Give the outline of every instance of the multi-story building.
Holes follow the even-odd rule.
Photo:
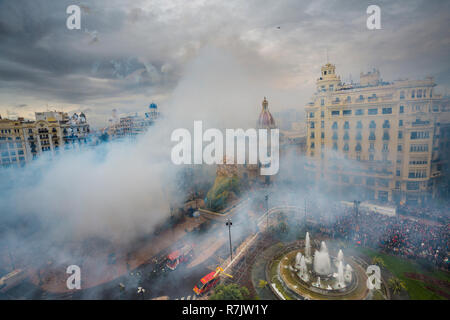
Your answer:
[[[117,119],[115,108],[113,111],[113,117],[110,121],[111,123],[107,130],[108,135],[114,138],[133,137],[146,131],[156,120],[159,116],[159,112],[156,103],[150,103],[148,112],[146,112],[144,117],[138,115],[138,114],[122,117],[119,119]]]
[[[307,156],[306,169],[311,181],[327,182],[323,185],[332,188],[334,193],[341,192],[342,196],[387,202],[408,203],[421,203],[436,195],[447,157],[441,145],[449,133],[444,114],[448,113],[443,98],[434,92],[435,83],[431,77],[421,80],[403,80],[388,82],[382,80],[377,70],[365,74],[361,73],[359,84],[344,84],[335,72],[335,65],[328,63],[321,67],[321,77],[316,81],[317,89],[310,103],[306,104],[307,142]]]
[[[83,112],[79,115],[75,114],[70,118],[66,113],[53,111],[51,112],[39,112],[35,113],[36,121],[26,121],[23,117],[16,120],[4,119],[0,119],[0,165],[4,167],[14,166],[16,165],[21,166],[43,153],[49,152],[56,155],[61,149],[66,150],[75,148],[87,143],[89,136],[90,129]]]

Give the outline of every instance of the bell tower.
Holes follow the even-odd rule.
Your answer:
[[[321,67],[321,76],[317,81],[316,83],[317,87],[317,91],[321,92],[324,91],[335,91],[337,88],[341,83],[340,76],[336,76],[335,69],[336,69],[335,65],[330,63],[327,63]]]

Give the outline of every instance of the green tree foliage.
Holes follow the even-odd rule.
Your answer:
[[[378,256],[376,256],[372,258],[372,264],[374,265],[378,265],[380,267],[386,267],[384,260],[380,257]]]
[[[235,284],[223,285],[225,284],[220,284],[215,288],[215,292],[211,295],[209,299],[212,300],[243,300],[250,295],[248,289],[244,287],[240,287],[239,285]]]
[[[388,283],[389,287],[393,292],[394,294],[398,294],[399,293],[403,290],[406,290],[406,286],[404,282],[398,278],[394,277],[394,278],[389,279]]]

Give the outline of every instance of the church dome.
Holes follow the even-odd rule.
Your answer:
[[[265,96],[264,99],[262,103],[262,110],[259,116],[258,122],[257,124],[258,128],[275,128],[275,122],[273,117],[268,109],[268,102]]]

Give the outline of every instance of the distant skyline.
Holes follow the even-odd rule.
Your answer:
[[[358,81],[360,72],[378,68],[384,81],[391,81],[401,78],[417,79],[433,76],[441,93],[448,94],[450,86],[450,34],[448,28],[450,3],[446,1],[376,1],[307,1],[289,0],[264,3],[256,0],[244,1],[162,0],[148,1],[98,0],[90,1],[60,0],[0,1],[0,113],[3,118],[21,116],[34,119],[34,111],[56,110],[70,112],[85,112],[89,121],[96,127],[105,126],[113,108],[119,113],[144,112],[152,100],[158,104],[162,112],[177,85],[192,69],[192,65],[205,65],[211,73],[217,73],[217,87],[223,82],[241,78],[240,71],[250,76],[257,88],[261,84],[261,92],[253,92],[255,104],[247,107],[258,109],[263,96],[267,94],[272,112],[288,109],[303,109],[315,89],[315,82],[320,74],[320,66],[326,62],[328,50],[329,61],[335,64],[342,81]],[[225,75],[204,52],[211,47],[229,56],[243,67],[230,75]],[[82,7],[81,30],[67,30],[66,25],[66,7],[73,3]],[[366,9],[371,3],[381,7],[381,30],[367,30],[366,25]],[[203,91],[199,83],[198,94]],[[223,96],[232,94],[224,91]]]

